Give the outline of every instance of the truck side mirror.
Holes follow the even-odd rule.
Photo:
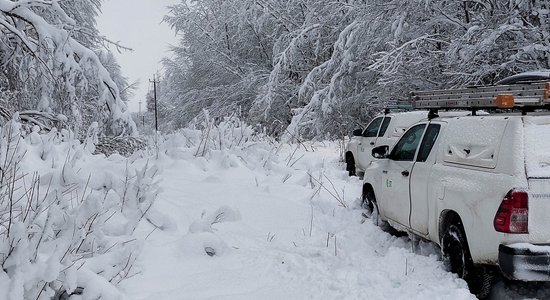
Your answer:
[[[354,129],[352,133],[353,135],[354,136],[362,136],[362,131],[364,130],[360,129],[355,129],[355,131]]]
[[[372,149],[372,156],[375,158],[380,159],[387,158],[389,154],[389,146],[387,145],[381,145],[383,146],[379,146]]]

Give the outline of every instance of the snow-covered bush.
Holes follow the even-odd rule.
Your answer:
[[[139,221],[146,216],[154,201],[159,190],[156,180],[158,169],[144,159],[128,159],[116,154],[109,157],[91,154],[89,143],[81,144],[71,132],[53,130],[46,134],[40,134],[38,127],[26,136],[22,130],[20,122],[13,120],[0,129],[0,299],[40,299],[65,298],[73,294],[79,294],[82,299],[116,299],[122,297],[115,285],[132,275],[132,267],[141,245],[132,235]]]
[[[246,143],[258,140],[258,136],[252,127],[248,125],[238,117],[234,116],[225,117],[223,121],[216,123],[215,120],[210,118],[207,112],[204,112],[205,117],[199,127],[203,129],[201,132],[196,155],[199,156],[204,156],[209,150],[228,150],[244,146]]]
[[[98,142],[95,146],[95,153],[99,153],[104,154],[108,156],[114,153],[117,153],[123,156],[128,157],[136,151],[144,149],[146,144],[143,140],[137,137],[129,136],[121,136],[117,137],[99,137]]]
[[[201,219],[197,220],[190,224],[188,233],[184,236],[180,242],[183,252],[189,255],[207,255],[212,256],[219,255],[223,255],[229,248],[222,238],[214,233],[213,225],[218,223],[229,222],[236,222],[241,220],[241,215],[239,211],[227,206],[222,206],[212,213],[208,214],[204,210],[201,216]]]
[[[222,158],[228,155],[233,155],[237,157],[249,167],[254,168],[260,164],[264,165],[273,158],[273,152],[278,148],[278,143],[267,136],[261,129],[252,127],[235,115],[224,118],[222,122],[217,122],[213,119],[209,118],[208,113],[204,112],[205,117],[199,121],[192,127],[183,129],[171,134],[160,137],[158,142],[154,137],[150,139],[149,143],[151,152],[159,153],[173,157],[191,157],[189,156],[202,157],[209,159]],[[223,161],[226,164],[231,164],[231,159]]]

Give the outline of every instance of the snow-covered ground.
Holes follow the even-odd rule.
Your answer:
[[[316,144],[303,146],[284,146],[273,160],[264,167],[250,169],[245,162],[246,158],[222,152],[213,153],[208,159],[182,155],[180,159],[165,158],[162,162],[164,168],[162,186],[163,190],[156,204],[157,210],[167,214],[175,224],[171,230],[155,230],[149,223],[143,223],[137,234],[148,237],[136,267],[142,272],[123,283],[123,287],[131,299],[390,299],[406,298],[473,299],[465,283],[446,271],[438,258],[437,251],[432,245],[423,245],[420,255],[413,253],[408,239],[393,237],[362,217],[362,212],[358,207],[361,181],[354,177],[349,179],[340,162],[337,144]],[[206,246],[211,248],[217,253],[211,257],[205,251]],[[210,225],[219,214],[218,223]]]
[[[123,282],[122,287],[129,299],[397,299],[476,299],[468,291],[466,283],[447,271],[439,258],[439,249],[431,244],[421,243],[419,249],[413,252],[411,243],[407,237],[395,237],[383,231],[369,219],[364,219],[358,202],[361,180],[348,176],[339,160],[339,149],[336,143],[283,146],[265,165],[251,168],[251,161],[257,158],[232,152],[214,151],[209,153],[208,158],[196,157],[189,151],[181,149],[172,153],[172,158],[164,157],[159,160],[163,170],[162,191],[155,205],[158,211],[165,214],[163,231],[144,221],[138,229],[137,235],[146,239],[142,253],[135,266],[140,273]],[[499,283],[491,296],[495,299],[520,299],[528,296],[543,299],[549,296],[549,288],[527,289],[522,286],[509,286]]]

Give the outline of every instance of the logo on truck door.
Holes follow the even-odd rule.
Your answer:
[[[387,188],[391,188],[392,186],[392,181],[388,179],[386,179],[386,186]]]

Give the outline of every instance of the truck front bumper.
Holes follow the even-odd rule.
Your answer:
[[[502,272],[505,276],[511,279],[526,281],[550,281],[550,244],[538,244],[519,243],[515,244],[505,245],[501,244],[499,247],[499,265]]]

